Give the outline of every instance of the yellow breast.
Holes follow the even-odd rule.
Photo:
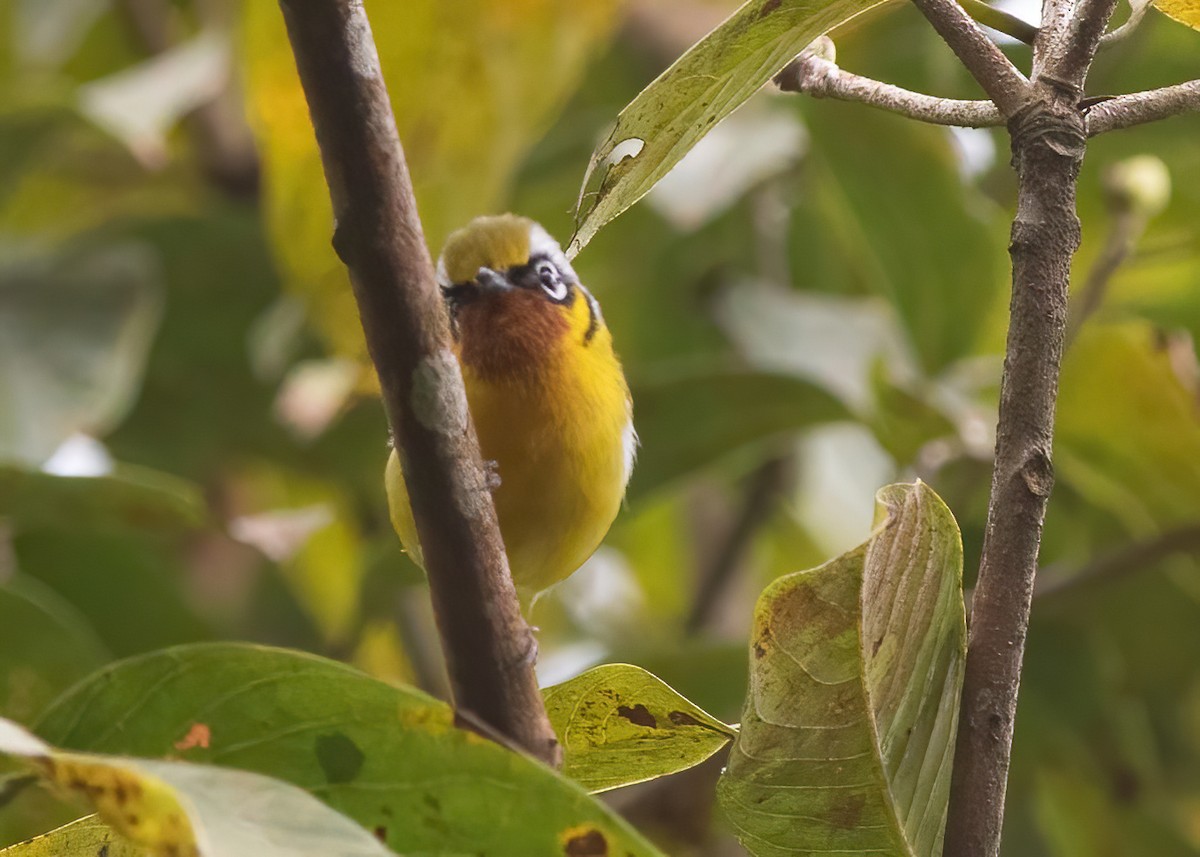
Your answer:
[[[461,361],[466,392],[484,460],[493,463],[500,481],[493,498],[513,577],[526,604],[534,594],[570,575],[596,550],[618,512],[631,469],[636,444],[628,389],[607,328],[593,322],[584,292],[565,313],[566,327],[534,367],[526,365],[497,371],[495,362],[479,364],[479,358]],[[393,523],[410,554],[422,562],[399,457],[394,451],[388,464],[387,487]]]

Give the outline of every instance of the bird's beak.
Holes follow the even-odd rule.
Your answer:
[[[509,291],[513,289],[512,285],[505,276],[494,270],[486,267],[481,267],[476,274],[475,280],[481,292],[502,292]]]

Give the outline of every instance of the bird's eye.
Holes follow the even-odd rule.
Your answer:
[[[539,262],[536,267],[536,272],[542,288],[551,300],[562,301],[568,294],[568,287],[555,266],[549,262]]]

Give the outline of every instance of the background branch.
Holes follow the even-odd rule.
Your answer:
[[[955,0],[913,0],[913,2],[947,43],[1004,116],[1009,118],[1018,111],[1025,102],[1029,84],[1025,78]]]
[[[381,383],[384,403],[403,462],[460,722],[477,723],[551,765],[558,761],[559,746],[547,719],[533,671],[536,643],[522,616],[509,572],[456,360],[450,350],[448,323],[417,213],[412,188],[368,22],[360,0],[280,0],[316,133],[337,224],[333,245],[349,269],[367,344]]]
[[[1158,89],[1113,97],[1091,107],[1086,115],[1087,131],[1089,136],[1159,120],[1183,113],[1200,111],[1200,79]]]
[[[807,94],[817,98],[830,98],[861,103],[918,120],[934,124],[976,128],[1003,125],[1004,119],[993,103],[985,100],[972,101],[941,98],[918,93],[841,70],[824,52],[826,41],[831,52],[832,42],[824,37],[803,52],[775,77],[775,82],[782,91]]]
[[[1172,556],[1200,554],[1200,523],[1193,523],[1167,531],[1147,540],[1133,543],[1100,555],[1073,572],[1054,573],[1052,569],[1044,569],[1043,573],[1051,572],[1050,576],[1040,579],[1034,593],[1038,603],[1056,602],[1081,590],[1112,582],[1156,564]]]

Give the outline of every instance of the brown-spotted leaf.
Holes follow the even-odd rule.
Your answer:
[[[6,848],[0,848],[0,857],[145,857],[146,852],[116,832],[94,814],[77,820],[44,834]]]
[[[297,787],[258,774],[194,764],[56,750],[11,721],[0,719],[0,752],[23,761],[53,787],[88,802],[104,822],[152,857],[382,857],[391,854],[373,835]],[[70,857],[70,852],[62,851],[59,857]]]
[[[545,691],[547,713],[564,749],[564,774],[594,793],[652,779],[680,771],[701,763],[725,746],[736,734],[736,730],[709,715],[652,674],[628,663],[599,666]]]
[[[763,593],[756,608],[750,648],[751,678],[741,729],[718,789],[720,800],[743,845],[756,857],[861,852],[888,857],[935,857],[941,853],[965,649],[965,620],[961,588],[962,550],[958,527],[946,506],[927,485],[919,484],[886,486],[877,496],[877,528],[866,543],[820,567],[780,578]]]

